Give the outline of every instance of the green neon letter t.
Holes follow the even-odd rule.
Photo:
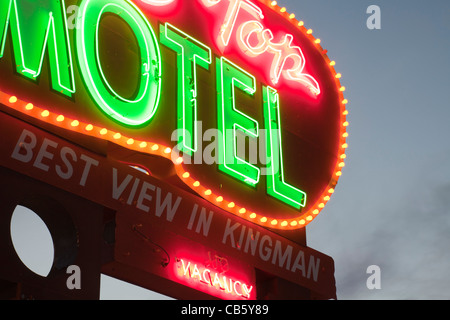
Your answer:
[[[211,49],[168,23],[160,26],[160,42],[165,45],[177,53],[178,86],[177,93],[178,125],[179,132],[178,141],[182,151],[190,156],[197,151],[197,77],[196,66],[198,65],[205,69],[209,69],[211,62]]]

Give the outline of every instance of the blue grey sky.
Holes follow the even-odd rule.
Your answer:
[[[320,38],[331,59],[336,61],[336,70],[342,74],[341,82],[346,88],[345,96],[349,101],[349,145],[347,163],[334,195],[323,211],[307,228],[307,238],[309,246],[334,258],[336,271],[335,275],[338,299],[450,299],[450,279],[447,274],[450,264],[450,60],[450,1],[398,0],[279,0],[278,4],[304,22],[306,27],[313,29],[316,38]],[[158,299],[165,298],[148,291],[102,276],[102,299]],[[380,266],[381,273],[381,289],[369,290],[366,285],[367,268],[372,265]],[[366,11],[371,4],[381,8],[381,30],[369,30],[365,24],[369,16]]]
[[[347,166],[332,199],[322,213],[307,229],[308,245],[333,257],[335,261],[338,299],[450,299],[450,280],[446,275],[450,262],[450,168],[450,125],[450,55],[450,1],[431,1],[295,0],[282,0],[278,3],[303,20],[308,28],[312,28],[331,58],[336,61],[336,68],[343,76],[341,82],[347,89],[349,129]],[[381,290],[368,290],[366,285],[368,265],[378,265],[381,269]],[[366,12],[368,5],[378,5],[381,10],[381,30],[369,30],[365,24],[369,16]]]

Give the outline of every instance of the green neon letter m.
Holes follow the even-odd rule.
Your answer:
[[[39,1],[31,0],[0,0],[0,58],[3,57],[7,33],[10,26],[15,63],[18,73],[28,78],[35,80],[40,76],[42,68],[44,56],[47,48],[50,68],[52,88],[68,96],[75,92],[73,68],[68,33],[66,25],[65,5],[64,1],[43,0]]]

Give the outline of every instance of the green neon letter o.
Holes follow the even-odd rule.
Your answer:
[[[151,26],[143,14],[130,0],[83,0],[79,10],[80,27],[76,32],[77,51],[80,69],[86,85],[98,106],[110,117],[124,124],[134,126],[142,125],[152,119],[158,107],[159,103],[161,86],[160,65],[161,58],[157,39]],[[134,100],[125,99],[116,93],[109,84],[101,68],[98,51],[98,30],[101,16],[106,13],[111,13],[120,16],[132,29],[136,37],[139,47],[141,63],[141,74],[138,92]]]

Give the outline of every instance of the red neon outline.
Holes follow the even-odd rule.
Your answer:
[[[230,199],[225,199],[217,192],[205,186],[198,180],[192,177],[190,173],[183,168],[183,158],[171,159],[172,148],[148,141],[139,141],[115,131],[89,123],[81,122],[75,119],[71,119],[59,113],[54,113],[19,99],[15,96],[4,92],[0,90],[0,103],[10,108],[37,119],[65,129],[112,142],[128,149],[165,158],[173,162],[178,176],[186,185],[207,201],[228,212],[264,227],[275,229],[292,230],[304,227],[314,220],[329,200],[334,191],[338,181],[342,174],[342,170],[345,165],[347,144],[346,140],[348,136],[347,128],[349,124],[346,119],[348,112],[346,108],[347,100],[343,95],[345,88],[340,84],[341,74],[335,71],[335,62],[330,60],[327,55],[327,51],[322,48],[319,39],[313,38],[311,29],[306,29],[303,22],[295,19],[295,15],[286,13],[286,8],[280,8],[275,1],[257,0],[279,13],[302,31],[321,53],[329,67],[335,79],[336,88],[339,90],[341,122],[340,131],[340,147],[338,153],[338,159],[331,179],[319,198],[309,210],[297,217],[289,219],[273,219],[257,213],[234,202]]]

